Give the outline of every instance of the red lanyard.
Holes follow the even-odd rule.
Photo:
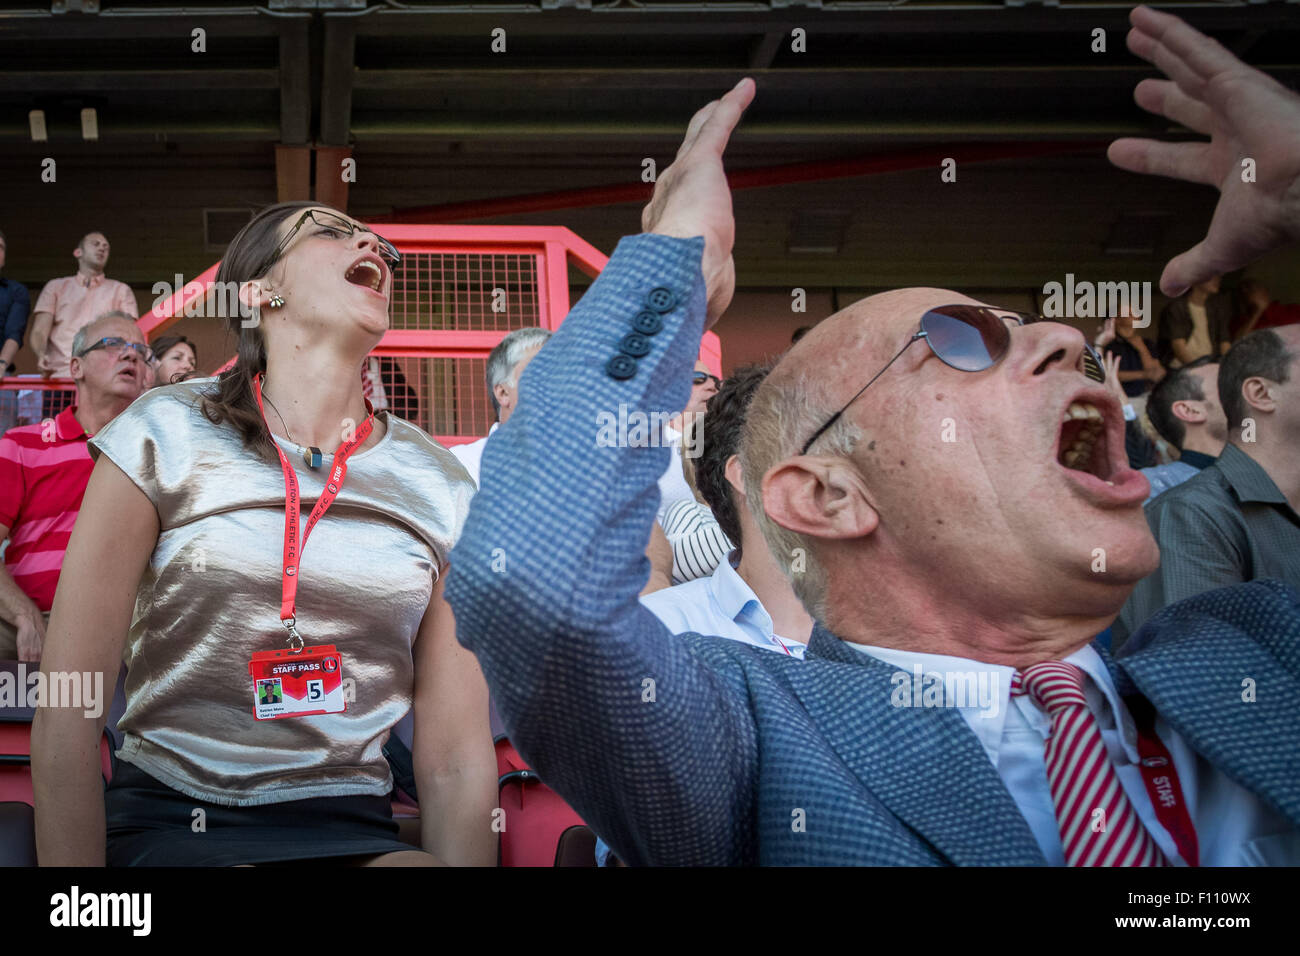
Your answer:
[[[1144,697],[1132,697],[1124,700],[1134,718],[1138,733],[1137,742],[1142,777],[1158,819],[1174,840],[1180,854],[1188,866],[1199,867],[1199,850],[1197,836],[1187,808],[1176,767],[1168,749],[1155,733],[1155,710]]]
[[[285,524],[282,575],[281,621],[289,632],[291,648],[296,652],[302,649],[303,641],[296,630],[295,602],[298,580],[299,560],[312,530],[340,493],[346,477],[348,457],[368,438],[373,428],[373,409],[367,400],[368,417],[357,430],[353,438],[339,446],[323,491],[311,513],[299,539],[300,504],[297,478],[282,449],[273,442],[282,467],[286,489]],[[261,414],[266,422],[261,389],[262,376],[258,375],[254,380],[254,392]]]

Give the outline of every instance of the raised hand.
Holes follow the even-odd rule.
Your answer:
[[[1244,64],[1215,41],[1173,16],[1140,6],[1131,12],[1130,51],[1160,68],[1170,80],[1143,79],[1135,88],[1135,100],[1141,107],[1210,137],[1210,142],[1171,143],[1131,138],[1115,140],[1107,154],[1115,165],[1134,172],[1155,174],[1218,187],[1221,195],[1205,239],[1168,262],[1160,281],[1162,292],[1175,297],[1200,280],[1237,269],[1274,248],[1300,238],[1300,97],[1263,73]],[[1253,159],[1256,182],[1243,182],[1243,163]]]
[[[1115,340],[1116,336],[1115,319],[1113,317],[1105,319],[1094,340],[1094,346],[1100,350]]]
[[[735,231],[731,195],[723,167],[722,156],[732,132],[756,92],[753,80],[746,78],[719,100],[712,101],[696,113],[690,122],[683,141],[672,164],[658,176],[652,197],[642,214],[642,231],[680,238],[703,236],[705,243],[702,267],[708,293],[708,315],[706,326],[711,326],[725,310],[734,293],[735,273],[732,255]]]

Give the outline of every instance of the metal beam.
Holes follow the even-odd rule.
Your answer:
[[[0,70],[0,88],[8,92],[33,93],[79,93],[146,92],[192,90],[269,90],[278,87],[278,75],[275,69],[186,69],[76,70],[41,71],[21,70]]]
[[[350,140],[356,28],[357,17],[326,16],[324,22],[323,61],[320,108],[320,143],[329,146],[346,146]]]
[[[1105,147],[1105,142],[1046,142],[1024,143],[971,143],[963,145],[948,144],[941,148],[915,149],[840,160],[807,162],[731,171],[726,178],[732,191],[873,175],[930,167],[937,170],[942,160],[952,156],[961,164],[1099,151]],[[395,210],[388,220],[395,222],[441,222],[526,214],[564,209],[647,201],[652,188],[649,184],[635,182]]]
[[[289,20],[283,22],[279,38],[280,134],[280,143],[293,146],[304,145],[311,140],[311,103],[308,20]]]

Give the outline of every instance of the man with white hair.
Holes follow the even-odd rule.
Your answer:
[[[739,457],[749,506],[771,551],[816,622],[804,660],[701,634],[672,635],[634,596],[647,571],[637,547],[652,519],[662,449],[599,447],[586,423],[591,410],[624,402],[634,410],[685,403],[684,376],[708,321],[715,321],[732,298],[734,224],[721,154],[755,87],[748,79],[694,116],[672,166],[659,176],[638,237],[627,238],[524,378],[529,400],[484,455],[485,483],[452,556],[447,592],[462,643],[477,655],[516,749],[628,864],[1120,865],[1300,863],[1300,772],[1293,750],[1300,719],[1300,595],[1278,583],[1255,582],[1166,608],[1115,662],[1096,641],[1159,556],[1142,510],[1148,483],[1126,463],[1122,412],[1079,331],[938,289],[904,289],[870,297],[819,323],[772,371],[750,404]],[[1260,182],[1246,205],[1228,184],[1207,242],[1169,265],[1166,293],[1261,251],[1260,235],[1300,236],[1288,196],[1300,187],[1300,99],[1173,17],[1139,8],[1128,45],[1183,80],[1204,75],[1233,87],[1235,109],[1281,118],[1241,131],[1210,106],[1167,83],[1139,87],[1139,102],[1227,140],[1220,148],[1124,141],[1111,148],[1116,162],[1230,184],[1233,156],[1270,151],[1281,127],[1296,133],[1287,182]],[[650,350],[622,348],[627,325],[654,329]],[[1273,692],[1238,698],[1244,675]],[[493,571],[494,548],[510,554],[510,573]],[[556,433],[561,410],[575,424]]]
[[[509,332],[489,355],[486,367],[487,389],[497,420],[491,427],[488,435],[473,442],[454,446],[449,449],[467,470],[477,485],[482,454],[488,440],[501,424],[505,423],[518,405],[518,382],[523,370],[551,336],[551,331],[538,327],[525,327]]]

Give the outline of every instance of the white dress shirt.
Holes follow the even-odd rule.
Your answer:
[[[488,439],[499,428],[499,423],[493,423],[489,430],[488,436],[469,443],[451,446],[448,449],[461,463],[469,473],[477,488],[479,484],[481,458]]]
[[[1051,718],[1027,695],[1010,697],[1013,668],[954,657],[855,644],[848,645],[896,667],[911,677],[918,663],[924,673],[986,673],[990,689],[997,688],[992,707],[971,700],[958,709],[988,755],[1050,864],[1066,864],[1046,773],[1045,744],[1051,730]],[[1177,733],[1158,717],[1154,731],[1170,752],[1198,839],[1200,863],[1205,866],[1300,865],[1300,833],[1281,815],[1198,756]],[[1126,795],[1165,856],[1173,865],[1185,865],[1170,834],[1159,822],[1140,773],[1136,724],[1120,698],[1100,654],[1090,645],[1063,659],[1086,672],[1085,693],[1090,710],[1097,718],[1107,750]]]
[[[774,634],[772,619],[752,590],[733,567],[730,560],[736,556],[733,551],[731,556],[721,561],[712,575],[642,596],[640,601],[674,634],[690,632],[723,637],[802,659],[807,646],[798,641]]]

